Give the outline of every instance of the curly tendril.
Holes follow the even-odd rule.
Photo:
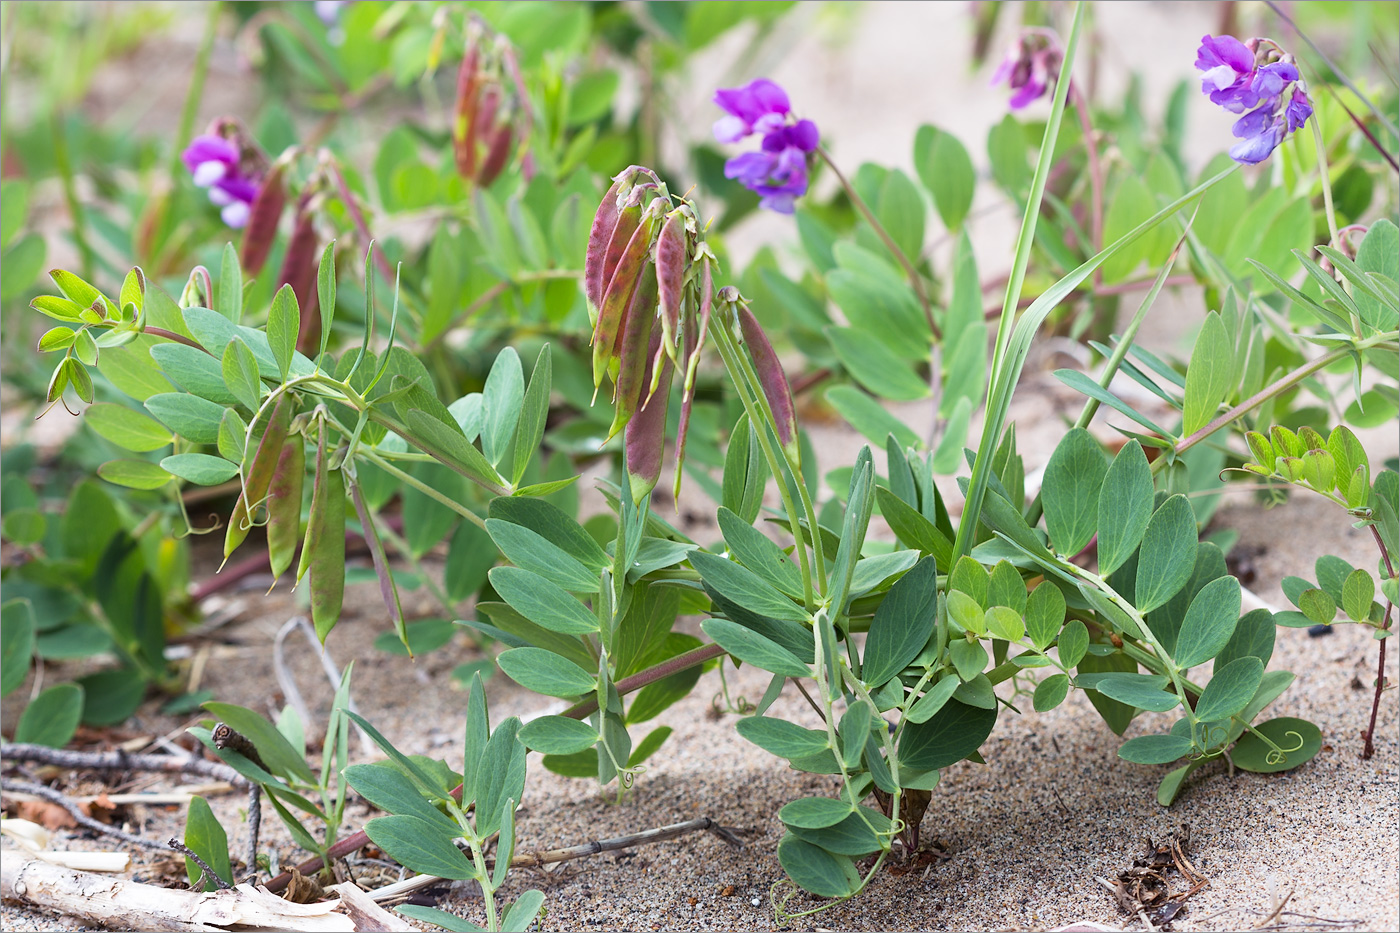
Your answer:
[[[1301,750],[1305,744],[1305,739],[1301,734],[1290,729],[1284,736],[1294,736],[1297,740],[1297,744],[1291,748],[1285,749],[1275,745],[1271,751],[1265,756],[1265,761],[1271,765],[1283,764],[1287,759],[1288,754]]]

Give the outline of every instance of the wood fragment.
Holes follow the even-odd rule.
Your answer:
[[[235,787],[246,788],[251,783],[229,765],[193,756],[182,757],[171,755],[129,754],[125,751],[105,752],[80,752],[22,743],[5,744],[0,753],[6,761],[26,761],[72,769],[89,769],[103,771],[141,771],[196,774],[227,783]]]
[[[356,923],[347,914],[336,912],[343,901],[338,899],[307,905],[294,904],[246,884],[230,890],[204,893],[171,889],[61,868],[39,861],[8,858],[0,862],[0,897],[56,912],[113,929],[205,933],[273,933],[353,933]]]
[[[341,899],[341,909],[354,921],[356,931],[387,931],[387,933],[416,933],[417,929],[406,921],[381,907],[371,897],[352,882],[346,882],[328,888],[327,891],[339,895]]]

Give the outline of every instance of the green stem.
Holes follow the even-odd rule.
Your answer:
[[[182,109],[169,166],[169,171],[172,182],[182,174],[181,150],[193,139],[193,130],[208,71],[222,6],[221,0],[215,0],[207,5],[204,31],[196,57]]]
[[[1310,121],[1315,146],[1326,215],[1330,237],[1330,241],[1336,248],[1341,248],[1338,236],[1338,229],[1330,186],[1329,171],[1325,144],[1320,127],[1319,120],[1314,119]]]
[[[761,416],[763,412],[750,394],[743,368],[738,358],[742,355],[733,343],[725,322],[721,321],[711,328],[716,344],[751,423],[755,428],[754,433],[767,460],[789,519],[799,558],[799,567],[802,579],[805,607],[810,610],[815,604],[811,570],[807,554],[807,547],[797,511],[783,477],[779,460],[770,444],[767,429],[771,414],[766,421]],[[812,528],[813,536],[818,532]]]
[[[425,495],[475,524],[485,530],[485,521],[469,509],[422,481],[395,466],[387,460],[368,448],[360,447],[358,455],[408,486]]]
[[[1265,402],[1298,384],[1304,379],[1337,361],[1352,355],[1358,351],[1381,345],[1397,339],[1400,332],[1391,331],[1330,351],[1296,370],[1282,377],[1214,419],[1191,435],[1177,442],[1173,448],[1173,453],[1179,455]],[[1153,473],[1159,472],[1168,458],[1160,457],[1153,462]]]
[[[85,212],[77,191],[75,177],[70,157],[63,111],[57,110],[51,116],[51,130],[55,168],[60,178],[67,208],[71,217],[74,241],[80,253],[83,278],[89,280],[94,277],[95,255],[87,236]]]
[[[418,575],[420,579],[451,618],[455,618],[456,611],[453,602],[440,585],[425,570],[422,564],[413,554],[404,538],[385,525],[379,524],[378,529],[382,538],[388,541]],[[371,520],[377,520],[378,514],[371,511]]]
[[[920,274],[838,167],[828,151],[819,145],[817,152],[834,174],[854,206],[876,233],[892,256],[905,272],[919,301],[934,340],[941,340],[941,333],[934,319],[932,307]]]

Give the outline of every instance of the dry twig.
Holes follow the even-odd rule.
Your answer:
[[[31,794],[65,809],[79,824],[88,829],[120,840],[130,845],[164,852],[167,848],[160,843],[127,833],[122,830],[99,821],[86,814],[80,805],[63,794],[47,786],[31,782],[11,779],[0,779],[0,789],[9,792],[17,791]]]

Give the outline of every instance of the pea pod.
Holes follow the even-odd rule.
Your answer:
[[[678,503],[682,481],[688,426],[694,399],[695,382],[699,359],[706,339],[709,320],[711,316],[714,296],[712,269],[710,258],[704,257],[700,259],[701,270],[697,320],[685,320],[683,327],[683,351],[680,365],[683,370],[682,403],[676,441],[676,461],[673,497]]]
[[[740,305],[738,314],[741,333],[752,360],[763,392],[771,409],[777,434],[789,462],[796,467],[800,458],[794,402],[790,386],[782,366],[765,333],[748,307]]]
[[[669,213],[658,237],[655,253],[655,261],[658,283],[661,330],[661,347],[672,362],[677,362],[677,337],[680,327],[685,275],[688,263],[685,208],[679,208]],[[659,376],[660,368],[654,368],[655,373]]]
[[[291,435],[284,443],[269,487],[268,498],[268,520],[266,532],[271,570],[275,581],[290,567],[301,538],[301,513],[305,467],[304,443],[299,435]]]
[[[601,384],[603,373],[608,370],[613,360],[615,347],[621,335],[624,312],[628,310],[640,282],[648,279],[654,288],[656,277],[642,275],[644,266],[648,263],[652,237],[665,199],[656,198],[643,210],[636,228],[619,254],[619,259],[608,283],[593,335],[593,371],[595,388]],[[610,257],[624,226],[630,205],[624,211],[609,248]]]
[[[372,514],[358,484],[352,483],[350,487],[351,498],[363,530],[366,543],[369,547],[382,598],[394,623],[396,633],[412,658],[413,653],[408,641],[406,624],[397,588]]]
[[[655,276],[650,275],[649,262],[643,269],[622,326],[616,354],[620,362],[615,384],[615,415],[608,435],[609,439],[623,429],[636,411],[644,386],[650,382],[653,335],[656,313],[657,288]]]
[[[264,266],[276,237],[278,224],[286,203],[286,193],[283,181],[284,167],[279,161],[265,176],[250,209],[249,219],[244,233],[240,259],[240,264],[244,273],[250,276],[256,276]]]
[[[514,142],[514,131],[509,122],[500,125],[493,130],[490,137],[485,158],[482,163],[476,179],[477,184],[483,187],[489,187],[496,179],[504,168],[511,153],[511,147]]]
[[[316,285],[319,259],[318,240],[308,198],[304,196],[298,204],[295,226],[277,280],[277,285],[290,284],[298,300],[299,320],[296,349],[305,354],[314,355],[320,345],[321,323]]]
[[[674,368],[670,358],[660,351],[663,336],[653,330],[647,360],[647,381],[657,383],[657,390],[628,421],[624,437],[625,458],[631,494],[636,505],[657,485],[662,465],[669,398]],[[653,369],[659,367],[659,372],[653,373]]]
[[[313,624],[322,643],[338,620],[343,602],[345,571],[345,518],[346,496],[344,476],[340,469],[330,469],[326,427],[323,422],[319,432],[314,486],[307,530],[297,574],[298,583],[305,573],[310,572],[310,598]]]
[[[465,179],[471,179],[475,174],[476,147],[475,130],[480,87],[480,64],[479,38],[474,29],[468,35],[466,48],[458,75],[456,109],[453,128],[454,155],[459,175]]]
[[[227,528],[224,549],[225,560],[245,540],[251,530],[253,512],[264,502],[290,427],[292,403],[287,392],[280,393],[268,417],[268,421],[253,457],[246,464],[243,471],[243,490],[235,506]]]

